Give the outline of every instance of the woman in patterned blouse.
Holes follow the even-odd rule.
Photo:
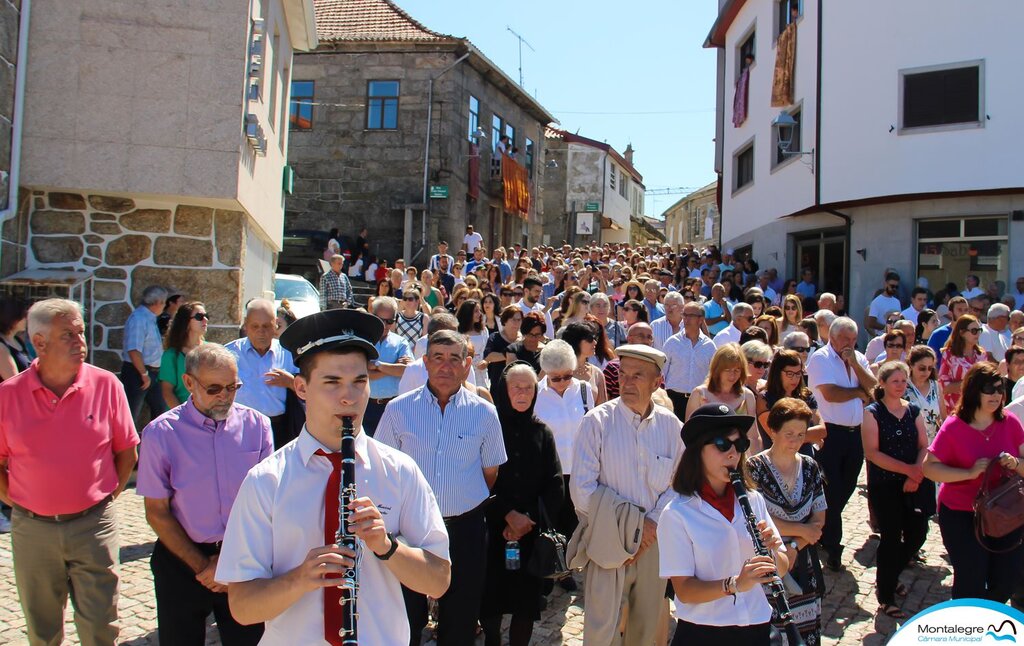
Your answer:
[[[787,581],[787,589],[794,582],[801,592],[787,596],[802,637],[808,646],[820,644],[821,620],[821,599],[824,593],[824,581],[816,549],[824,525],[826,505],[821,471],[814,459],[798,452],[806,440],[807,431],[812,418],[812,412],[808,404],[798,398],[786,397],[775,402],[767,417],[767,431],[772,440],[770,448],[749,459],[748,464],[751,475],[766,503],[769,513],[791,554],[796,551],[796,556],[791,558],[791,581]]]
[[[957,319],[942,351],[942,357],[938,380],[941,387],[947,410],[955,410],[960,398],[962,381],[967,373],[974,364],[986,359],[986,352],[978,343],[981,327],[979,320],[972,315],[966,314]]]

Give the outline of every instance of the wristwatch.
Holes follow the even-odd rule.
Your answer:
[[[387,537],[391,543],[390,547],[387,552],[382,555],[375,552],[373,553],[379,560],[386,561],[390,559],[396,551],[398,546],[398,542],[393,533],[387,531]]]
[[[789,547],[795,551],[798,551],[798,542],[796,539],[792,539],[787,545],[787,547]]]

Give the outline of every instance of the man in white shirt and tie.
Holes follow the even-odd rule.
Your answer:
[[[409,626],[398,609],[403,606],[402,585],[435,598],[444,595],[451,577],[447,535],[435,498],[422,473],[409,457],[368,437],[360,427],[369,396],[369,362],[377,356],[375,343],[383,333],[383,323],[372,315],[351,310],[332,310],[304,317],[285,330],[280,342],[295,355],[300,372],[295,378],[296,394],[307,403],[307,423],[297,439],[251,469],[241,485],[229,518],[214,580],[227,586],[232,616],[244,625],[267,621],[262,646],[341,645],[342,605],[336,575],[354,566],[354,552],[335,544],[339,513],[341,427],[346,416],[352,418],[355,430],[356,499],[349,504],[351,528],[362,547],[356,568],[358,583],[358,643],[371,646],[402,646],[410,640]]]
[[[665,583],[659,578],[658,567],[657,522],[661,511],[674,494],[670,484],[676,465],[682,453],[681,423],[670,411],[653,403],[652,396],[659,387],[665,354],[649,346],[626,344],[616,350],[620,360],[620,396],[586,413],[580,425],[573,449],[570,494],[581,523],[574,535],[574,540],[581,538],[587,524],[594,521],[592,502],[598,500],[602,488],[607,488],[619,497],[644,510],[642,537],[637,553],[616,569],[602,567],[591,561],[585,567],[584,644],[623,644],[627,646],[647,646],[654,641],[665,592]],[[624,636],[618,636],[625,601],[628,606]]]

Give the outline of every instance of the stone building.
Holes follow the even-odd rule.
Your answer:
[[[630,144],[622,155],[608,144],[550,127],[545,133],[548,163],[552,167],[547,169],[543,180],[544,212],[542,218],[544,225],[544,240],[551,244],[557,244],[564,240],[573,245],[612,242],[631,242],[635,219],[643,215],[645,191],[642,177],[633,165],[633,150]]]
[[[663,212],[667,242],[675,248],[688,243],[700,248],[717,242],[720,236],[721,217],[718,210],[716,198],[718,182],[715,181],[685,196]]]
[[[286,227],[289,231],[337,229],[353,238],[363,226],[369,229],[370,253],[392,260],[401,257],[423,267],[440,238],[460,246],[467,225],[473,225],[487,246],[540,243],[542,206],[535,188],[544,172],[543,129],[554,117],[468,40],[431,31],[388,0],[318,0],[315,8],[320,45],[317,51],[296,56],[293,78],[292,132],[289,162],[296,171],[295,192],[286,201]],[[508,206],[497,147],[500,135],[507,135],[518,152],[514,166],[505,170],[523,173],[530,200],[524,213]]]
[[[83,302],[94,363],[112,369],[119,368],[124,322],[146,285],[161,284],[208,306],[211,340],[235,338],[244,301],[271,290],[276,253],[282,248],[283,194],[286,186],[287,109],[292,52],[316,47],[312,0],[255,0],[251,3],[205,3],[183,9],[158,0],[35,0],[20,72],[24,70],[23,115],[15,115],[14,141],[21,153],[13,158],[17,208],[5,213],[0,254],[0,289],[34,298],[67,293]]]

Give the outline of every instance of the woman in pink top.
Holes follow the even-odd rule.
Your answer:
[[[977,318],[971,315],[965,315],[958,318],[942,352],[941,364],[938,379],[948,411],[955,409],[961,396],[962,383],[966,374],[975,363],[986,359],[985,349],[977,344],[981,330],[981,325]]]
[[[969,369],[963,379],[959,407],[943,423],[931,445],[923,463],[924,477],[941,484],[938,496],[939,508],[938,515],[940,531],[954,571],[952,598],[983,598],[1004,604],[1012,593],[1019,574],[1018,564],[1023,550],[1019,546],[1011,549],[1020,539],[1020,530],[998,539],[984,538],[985,546],[981,545],[975,535],[973,502],[982,484],[982,477],[991,462],[996,460],[1006,469],[1024,475],[1024,429],[1016,416],[1003,412],[1004,386],[996,365],[989,362],[979,362]]]

